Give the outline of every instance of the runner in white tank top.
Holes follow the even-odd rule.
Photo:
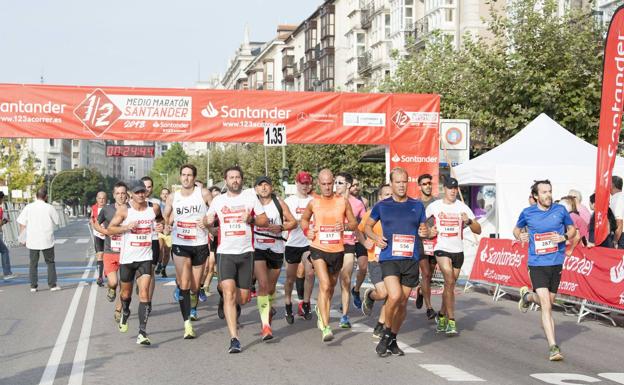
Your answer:
[[[139,287],[139,294],[140,302],[138,311],[140,325],[136,344],[151,345],[146,332],[146,327],[151,305],[149,297],[149,289],[152,278],[151,274],[152,266],[152,234],[156,231],[163,231],[163,224],[155,222],[160,216],[160,207],[149,205],[146,199],[146,189],[142,182],[138,182],[131,188],[132,198],[128,205],[119,207],[108,227],[108,235],[123,234],[120,255],[120,268],[122,315],[119,325],[120,332],[127,332],[133,282],[136,276],[139,276],[136,280]]]
[[[172,249],[176,271],[176,282],[178,286],[174,295],[179,302],[181,314],[184,321],[184,339],[193,339],[196,335],[190,322],[198,319],[197,311],[198,295],[205,262],[209,254],[207,230],[203,222],[207,209],[213,198],[207,188],[196,187],[195,183],[197,168],[193,165],[187,164],[180,167],[180,178],[181,190],[169,195],[166,202],[164,215],[166,224],[165,233],[172,233]]]
[[[298,309],[298,315],[308,320],[312,318],[310,300],[314,283],[314,271],[311,263],[307,257],[309,254],[309,241],[299,225],[303,213],[308,204],[313,198],[311,194],[313,178],[310,173],[303,171],[299,171],[295,179],[297,193],[286,198],[285,201],[298,224],[296,228],[290,231],[285,247],[286,273],[286,280],[284,284],[286,321],[290,324],[294,323],[294,317],[292,307],[292,287],[296,285],[297,295],[299,300]]]
[[[259,285],[257,293],[257,304],[261,319],[262,327],[261,331],[263,340],[272,339],[271,319],[275,311],[272,305],[277,281],[282,266],[285,243],[284,236],[284,231],[293,229],[298,225],[287,205],[273,194],[272,180],[266,176],[261,176],[256,179],[255,190],[269,220],[269,225],[262,227],[255,227],[254,232],[255,237],[254,268],[254,273]]]

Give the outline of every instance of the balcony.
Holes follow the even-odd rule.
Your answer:
[[[373,18],[375,14],[375,7],[374,0],[370,0],[368,3],[364,0],[360,0],[360,5],[361,9],[360,18],[361,29],[368,29],[371,27]]]
[[[284,70],[288,68],[292,68],[295,64],[295,60],[294,55],[283,55],[282,58],[282,70]]]
[[[414,40],[413,45],[417,45],[423,42],[429,32],[428,26],[428,22],[426,17],[420,19],[415,22],[411,31],[411,36]]]
[[[363,55],[358,57],[358,73],[362,76],[369,76],[372,68],[372,56],[371,52],[366,51]]]

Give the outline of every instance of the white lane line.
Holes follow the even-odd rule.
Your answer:
[[[451,365],[424,364],[418,365],[436,375],[445,379],[452,382],[466,381],[479,382],[484,382],[485,380],[479,377],[475,376],[456,367]]]
[[[94,316],[95,305],[96,303],[97,285],[94,281],[91,286],[82,327],[73,363],[68,385],[78,385],[82,384],[90,337]],[[94,271],[93,278],[97,277],[98,272]]]
[[[423,352],[406,344],[401,342],[402,341],[397,341],[397,343],[400,349],[404,351],[405,354],[419,354],[423,353]],[[379,343],[379,340],[373,340],[372,343],[376,345]]]
[[[55,239],[55,244],[63,244],[68,240],[64,238],[63,238],[61,239]]]
[[[85,244],[90,242],[89,238],[80,238],[75,241],[76,244]]]
[[[163,286],[176,286],[176,281],[174,280],[172,281],[170,281],[163,284]]]
[[[83,289],[86,283],[80,282],[77,287],[71,302],[67,313],[45,369],[40,381],[40,385],[53,385],[59,365],[61,359],[67,342],[76,313]],[[90,268],[94,261],[94,257],[91,257],[82,276],[83,281],[87,277],[90,271]]]
[[[609,380],[620,384],[624,384],[624,373],[599,373],[598,376],[605,378]]]

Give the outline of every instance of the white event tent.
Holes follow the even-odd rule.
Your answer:
[[[583,198],[582,203],[589,208],[589,196],[594,192],[596,167],[597,147],[590,144],[579,138],[562,127],[545,114],[540,115],[510,139],[486,153],[454,168],[455,175],[461,185],[496,185],[496,213],[499,237],[504,238],[512,238],[512,230],[522,209],[528,206],[528,198],[530,194],[530,187],[535,180],[550,179],[553,187],[553,201],[567,194],[571,188],[581,191]],[[613,175],[624,176],[624,158],[618,157],[615,164]]]

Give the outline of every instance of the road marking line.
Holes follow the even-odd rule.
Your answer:
[[[62,239],[57,239],[55,240],[55,244],[63,244],[68,240],[64,238]]]
[[[598,376],[605,378],[611,381],[616,382],[620,384],[624,384],[624,373],[599,373]]]
[[[397,341],[397,343],[400,349],[404,351],[405,354],[422,354],[423,352],[406,344],[399,341]],[[379,340],[376,339],[371,341],[375,345],[379,344]]]
[[[479,377],[473,375],[458,368],[451,365],[424,364],[419,365],[419,366],[431,372],[436,375],[445,379],[452,382],[465,381],[483,382],[485,380]]]
[[[71,385],[78,385],[82,384],[90,337],[94,316],[95,306],[96,302],[97,286],[96,282],[92,282],[91,286],[82,327],[76,351],[68,384]],[[96,270],[93,275],[94,280],[98,274]]]
[[[165,286],[176,286],[176,281],[174,280],[167,282],[164,284],[162,285]]]
[[[67,342],[76,313],[77,309],[85,283],[80,283],[76,289],[60,331],[43,374],[40,381],[40,385],[53,385],[59,365],[61,359]],[[89,267],[93,264],[94,257],[91,257],[81,279],[85,279],[88,275],[90,271]]]
[[[90,242],[89,238],[80,238],[75,241],[76,244],[85,244]]]

